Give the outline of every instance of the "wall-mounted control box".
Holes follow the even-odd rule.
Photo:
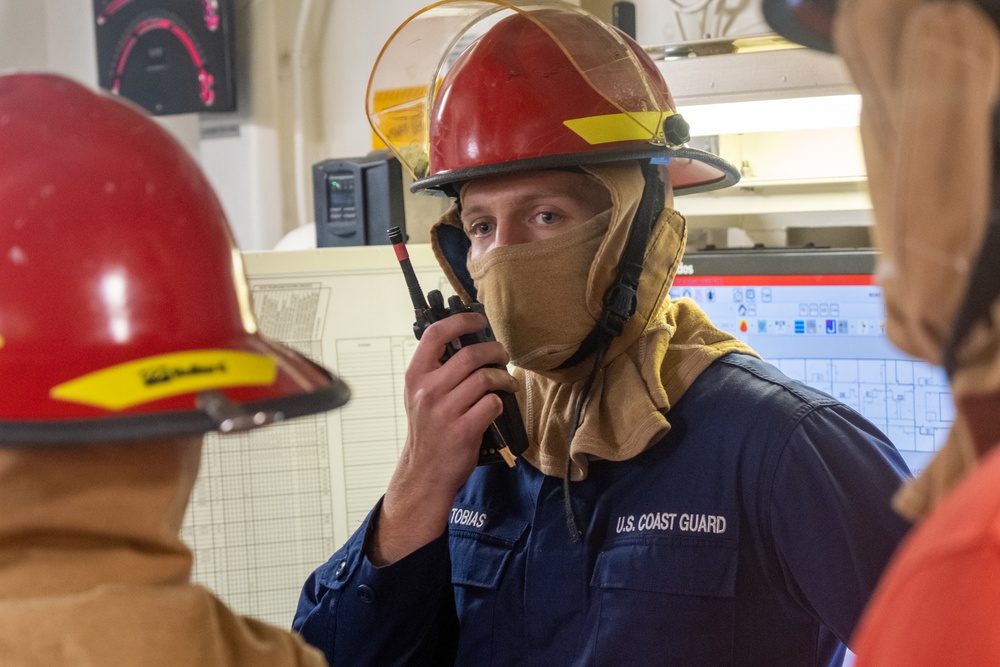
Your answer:
[[[402,170],[399,161],[387,151],[376,151],[364,157],[326,160],[313,165],[313,181],[317,242],[318,247],[389,244],[387,229],[398,226],[405,231]]]

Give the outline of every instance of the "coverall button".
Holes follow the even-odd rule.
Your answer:
[[[342,560],[338,565],[335,571],[335,579],[339,581],[344,579],[347,569],[347,564],[346,560]]]
[[[357,588],[359,599],[363,602],[369,604],[373,602],[375,598],[375,594],[374,590],[370,587],[366,585],[361,585]]]

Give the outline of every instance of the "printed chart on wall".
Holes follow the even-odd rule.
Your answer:
[[[412,330],[413,310],[400,269],[390,245],[286,252],[246,253],[244,258],[259,329],[337,373],[351,387],[351,401],[339,410],[280,423],[243,434],[206,437],[201,470],[182,534],[195,553],[195,580],[209,587],[236,611],[285,627],[291,624],[302,583],[356,529],[385,489],[405,437],[406,423],[402,400],[403,375],[416,344]],[[427,245],[409,247],[412,262],[424,291],[439,289],[447,296],[452,293]]]

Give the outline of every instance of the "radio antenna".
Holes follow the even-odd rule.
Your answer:
[[[399,227],[393,227],[388,230],[388,237],[401,267],[413,306],[419,318],[429,307],[409,258],[402,231]]]

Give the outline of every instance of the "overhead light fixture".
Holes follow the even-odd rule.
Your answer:
[[[859,125],[861,102],[860,96],[856,94],[844,94],[815,97],[806,97],[681,106],[678,110],[690,124],[691,136],[703,136],[831,128],[854,127]]]

